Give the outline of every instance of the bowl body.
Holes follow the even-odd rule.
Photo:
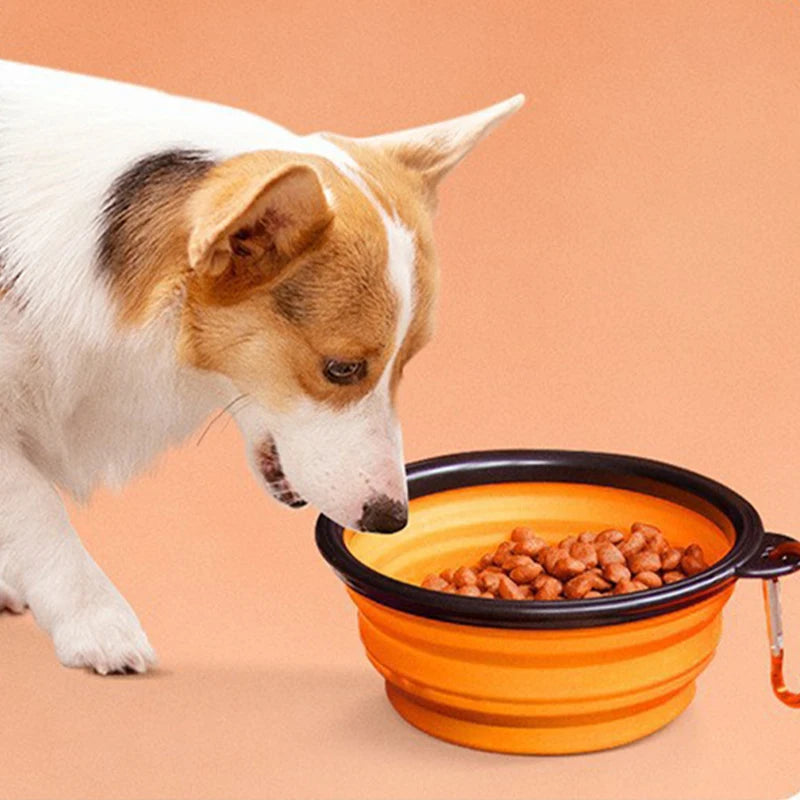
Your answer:
[[[618,478],[589,469],[565,469],[564,459],[585,468],[592,454],[549,454],[561,464],[548,463],[547,451],[521,451],[504,457],[508,467],[497,467],[476,480],[475,463],[498,454],[470,454],[448,459],[447,481],[432,481],[436,460],[409,467],[411,506],[409,527],[392,537],[343,531],[324,519],[317,532],[321,550],[347,584],[358,611],[360,634],[370,660],[385,679],[389,701],[408,722],[441,739],[486,750],[519,753],[561,754],[604,749],[639,739],[673,720],[692,700],[696,678],[712,658],[721,630],[721,610],[733,591],[737,565],[746,562],[758,548],[763,531],[757,515],[746,502],[726,489],[719,498],[644,476],[644,482],[628,480],[635,465],[656,463],[620,457]],[[550,542],[584,530],[627,528],[638,519],[660,526],[670,541],[683,546],[694,541],[702,546],[712,567],[701,575],[646,593],[585,601],[550,602],[485,600],[431,592],[418,587],[426,573],[473,562],[507,536],[512,527],[525,523]]]
[[[389,701],[407,721],[429,734],[450,742],[489,751],[532,754],[566,754],[611,748],[643,737],[669,723],[688,705],[695,693],[695,679],[711,660],[721,633],[721,610],[733,589],[729,589],[682,611],[621,625],[565,630],[527,630],[489,629],[440,622],[399,612],[349,590],[359,612],[359,631],[370,661],[385,679]]]

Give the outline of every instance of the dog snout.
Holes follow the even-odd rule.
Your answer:
[[[364,504],[362,516],[358,523],[359,530],[378,533],[394,533],[404,528],[408,521],[408,507],[407,503],[392,499],[383,493]]]

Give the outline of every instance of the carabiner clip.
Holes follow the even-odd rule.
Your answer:
[[[763,580],[763,592],[770,649],[771,668],[770,672],[772,688],[775,696],[785,704],[793,708],[800,708],[800,693],[791,692],[786,686],[783,674],[784,650],[779,578],[771,577]],[[800,556],[800,544],[791,541],[781,543],[769,553],[769,559],[777,559],[787,555]]]

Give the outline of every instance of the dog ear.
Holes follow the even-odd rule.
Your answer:
[[[438,123],[392,133],[358,139],[360,143],[384,149],[406,166],[421,174],[428,188],[432,191],[443,177],[485,136],[499,123],[517,111],[525,101],[524,95],[518,94],[506,100],[476,112]]]
[[[252,165],[244,158],[213,176],[196,192],[189,205],[190,231],[188,246],[189,266],[199,275],[231,290],[266,282],[276,282],[293,259],[314,243],[333,217],[319,177],[314,169],[304,164],[289,164],[267,172]]]

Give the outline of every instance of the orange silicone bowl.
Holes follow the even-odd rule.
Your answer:
[[[607,749],[640,738],[669,723],[691,702],[696,679],[713,656],[721,631],[721,612],[739,576],[774,579],[799,567],[795,555],[769,563],[768,552],[787,537],[764,533],[759,516],[747,501],[714,481],[667,464],[624,456],[560,451],[499,451],[442,457],[409,465],[410,521],[405,531],[389,536],[354,533],[320,516],[316,543],[345,584],[358,609],[359,630],[369,659],[385,680],[389,701],[408,722],[441,739],[475,748],[512,753],[562,754]],[[637,519],[658,525],[676,545],[701,544],[711,567],[684,581],[647,592],[592,600],[544,602],[490,600],[432,592],[418,586],[425,574],[476,561],[522,523],[550,542],[586,530],[626,528]]]

